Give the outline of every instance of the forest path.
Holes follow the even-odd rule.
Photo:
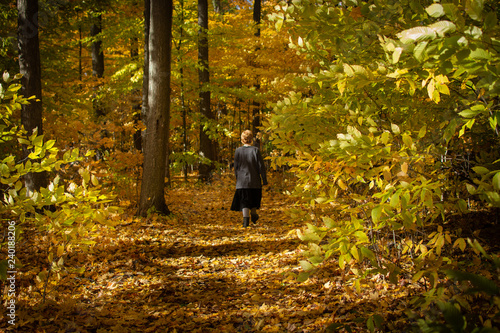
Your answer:
[[[284,210],[293,203],[272,184],[264,190],[262,208],[257,226],[243,228],[241,213],[229,211],[235,185],[230,177],[224,177],[210,185],[200,186],[195,185],[181,186],[169,190],[169,208],[175,213],[169,217],[152,216],[146,219],[123,216],[123,222],[114,229],[101,228],[95,237],[96,245],[87,253],[80,252],[72,255],[66,265],[70,267],[86,266],[85,274],[69,275],[58,283],[57,290],[51,292],[45,305],[27,297],[19,303],[17,332],[322,332],[332,322],[346,322],[375,312],[379,306],[388,306],[387,301],[380,298],[377,290],[383,292],[381,284],[375,290],[367,289],[361,296],[346,291],[341,282],[341,275],[335,266],[327,267],[304,283],[297,282],[289,273],[298,273],[298,262],[301,258],[298,248],[300,243],[294,230],[301,226],[289,224]],[[367,327],[363,320],[359,325]]]
[[[114,253],[113,258],[104,265],[95,284],[87,289],[90,295],[101,294],[92,300],[100,312],[93,318],[102,326],[102,318],[106,317],[106,325],[111,329],[120,326],[126,331],[159,332],[248,332],[270,331],[281,332],[305,331],[316,332],[325,328],[325,318],[317,318],[317,314],[323,313],[326,307],[311,301],[317,288],[311,283],[302,285],[291,278],[287,278],[287,273],[297,269],[299,256],[298,251],[299,242],[294,231],[297,226],[288,225],[284,210],[291,201],[272,187],[266,187],[263,192],[263,204],[258,225],[243,229],[241,213],[229,211],[235,185],[230,177],[224,177],[208,186],[182,186],[168,191],[168,204],[174,216],[165,218],[155,217],[123,227],[118,227],[114,238],[109,235],[98,242],[102,250],[95,249],[94,253]]]

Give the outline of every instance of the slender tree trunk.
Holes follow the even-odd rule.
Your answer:
[[[187,109],[185,103],[184,88],[182,80],[183,80],[183,68],[181,68],[181,105],[182,109],[183,131],[183,149],[184,155],[186,158],[189,147],[187,136],[188,135],[187,130]],[[188,180],[188,163],[186,159],[183,166],[184,177],[184,181],[187,182]]]
[[[261,106],[259,101],[253,101],[253,105],[252,110],[253,110],[252,131],[257,139],[259,130],[260,125],[261,127],[260,116],[260,108]],[[261,31],[260,27],[261,23],[261,0],[254,0],[253,18],[256,28],[255,36],[260,39]],[[255,83],[256,91],[260,91],[260,84],[258,75],[256,79],[257,83]],[[260,148],[260,140],[256,139],[254,142],[255,145]],[[257,52],[260,48],[258,45],[256,49]]]
[[[184,21],[184,1],[180,0],[180,18],[179,41],[176,47],[178,56],[177,61],[179,65],[180,79],[180,96],[182,113],[183,131],[183,152],[185,157],[188,150],[187,127],[187,108],[185,102],[184,72],[184,65],[182,64],[181,51],[184,35],[184,27],[183,29]],[[183,164],[184,181],[187,182],[188,180],[188,164],[186,160]]]
[[[143,80],[143,87],[142,108],[141,113],[143,122],[146,123],[148,111],[148,98],[149,76],[149,45],[150,23],[150,0],[144,0],[144,18],[145,22],[144,31],[144,57]]]
[[[141,121],[141,117],[142,111],[141,113],[142,96],[139,90],[135,90],[132,94],[133,94],[133,99],[134,103],[132,108],[133,116],[133,121],[136,126]],[[134,37],[131,39],[131,43],[130,56],[134,62],[139,60],[139,43],[138,38]],[[142,151],[142,130],[136,130],[133,135],[133,143],[136,150]],[[133,4],[134,7],[138,6],[138,4],[135,0]]]
[[[80,16],[81,9],[77,9],[78,28],[79,36],[78,42],[79,50],[79,57],[78,55],[79,62],[78,67],[80,86],[81,84],[83,71],[82,66],[82,53],[83,49],[82,40],[82,24]]]
[[[92,73],[94,77],[98,79],[103,78],[104,74],[104,54],[102,48],[102,42],[99,35],[102,31],[102,15],[100,14],[93,17],[93,20],[90,33],[93,40],[91,47],[92,65]],[[102,104],[99,99],[97,92],[99,90],[100,82],[94,88],[95,92],[93,98],[93,104],[95,116],[98,118],[105,115],[104,106],[103,108]]]
[[[256,37],[260,37],[260,33],[261,15],[261,0],[254,0],[253,17],[254,22],[256,26],[256,30],[255,35]]]
[[[92,18],[94,19],[91,27],[91,31],[90,33],[92,38],[94,39],[91,46],[92,66],[93,76],[98,78],[102,78],[104,74],[104,54],[102,48],[102,42],[100,39],[99,35],[102,31],[102,15],[100,14]]]
[[[213,0],[213,5],[215,13],[219,14],[223,13],[222,3],[221,0]]]
[[[215,119],[211,107],[210,101],[211,95],[209,85],[209,57],[208,34],[208,0],[198,0],[198,23],[199,27],[198,38],[198,61],[200,66],[198,72],[199,76],[200,90],[199,97],[200,101],[199,104],[202,124],[200,124],[200,151],[201,155],[210,160],[210,164],[202,163],[199,167],[199,178],[203,181],[209,181],[211,177],[211,173],[214,168],[213,160],[216,161],[216,146],[214,141],[209,137],[208,132],[204,127],[212,125],[210,123]]]
[[[149,62],[148,111],[145,135],[144,150],[143,176],[139,209],[139,215],[146,216],[149,210],[153,208],[157,212],[164,214],[170,213],[165,200],[165,179],[166,153],[168,148],[170,105],[171,37],[173,0],[151,0],[150,12],[151,16],[149,39]]]
[[[82,58],[83,45],[82,44],[82,29],[80,25],[79,28],[79,80],[82,81],[83,77]]]
[[[21,115],[21,124],[30,136],[36,129],[39,136],[43,134],[42,119],[42,95],[41,72],[38,27],[38,0],[17,0],[18,16],[18,41],[19,61],[20,73],[23,75],[21,81],[22,85],[21,94],[26,97],[34,96],[37,98],[31,100],[29,104],[22,106]],[[25,176],[25,181],[26,187],[29,192],[34,192],[47,185],[47,175],[44,171],[43,173],[30,173]],[[26,159],[31,152],[26,146],[23,146],[23,155]]]

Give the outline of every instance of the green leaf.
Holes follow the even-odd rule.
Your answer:
[[[361,248],[360,246],[360,250],[363,256],[371,260],[375,260],[375,256],[373,252],[369,249],[366,247],[362,246]]]
[[[33,141],[33,143],[32,141],[33,146],[38,147],[42,147],[43,145],[43,135],[39,136],[37,136]]]
[[[400,196],[399,192],[396,192],[391,196],[390,201],[390,206],[393,208],[395,208],[399,206],[400,204]]]
[[[363,242],[369,242],[369,239],[365,232],[359,230],[355,232],[354,235],[358,240],[358,241]]]
[[[398,48],[395,48],[393,55],[393,62],[394,64],[398,63],[403,50],[404,49],[400,47],[396,47]]]
[[[328,201],[328,198],[324,197],[319,197],[315,199],[316,202],[320,204],[324,203]]]
[[[396,35],[402,42],[406,44],[414,42],[427,41],[432,40],[436,38],[436,33],[434,29],[428,27],[424,27],[420,26],[422,27],[417,27],[405,30]]]
[[[469,291],[476,292],[484,292],[490,295],[500,295],[500,288],[496,285],[494,281],[490,280],[483,276],[461,271],[455,270],[446,270],[445,272],[449,277],[459,281],[468,281],[472,284],[474,288]]]
[[[447,17],[453,21],[457,21],[457,19],[460,14],[459,9],[455,4],[451,3],[444,3],[442,4],[444,12]]]
[[[343,254],[339,256],[338,263],[340,268],[342,269],[346,268],[345,267],[346,262],[350,256],[348,255]]]
[[[411,136],[406,133],[402,135],[402,139],[405,145],[410,148],[413,146],[413,142]]]
[[[375,330],[375,325],[372,317],[369,317],[367,321],[367,327],[370,332],[374,332]]]
[[[79,148],[74,148],[71,152],[71,157],[73,160],[77,160],[79,156]]]
[[[455,32],[456,30],[456,26],[453,22],[447,21],[440,21],[435,23],[428,26],[428,27],[432,29],[436,32],[438,36],[442,37],[447,33]]]
[[[372,219],[374,223],[376,223],[381,220],[380,219],[382,215],[382,206],[380,205],[372,209],[371,214]]]
[[[299,282],[303,282],[307,281],[310,275],[310,273],[308,272],[300,272],[298,276],[297,275],[297,279]]]
[[[418,134],[418,138],[422,138],[426,135],[427,131],[427,127],[425,124],[420,130]]]
[[[54,145],[56,141],[54,140],[50,140],[46,142],[45,147],[47,150],[51,149]]]
[[[478,110],[467,109],[459,113],[459,115],[465,118],[471,118],[476,116],[482,111]]]
[[[389,143],[390,137],[390,133],[388,132],[383,132],[381,136],[380,135],[381,140],[384,145],[387,145],[388,141]]]
[[[426,48],[429,42],[428,41],[424,41],[419,43],[415,46],[415,47],[413,51],[414,57],[420,62],[422,62],[424,59],[426,54],[425,53]]]
[[[466,186],[468,192],[473,195],[476,194],[477,190],[476,189],[473,185],[467,183]]]
[[[380,329],[382,326],[383,321],[384,321],[383,317],[377,314],[375,314],[373,315],[369,318],[373,320],[372,321],[375,327]]]
[[[310,262],[305,260],[300,260],[299,263],[304,271],[308,272],[313,270],[314,268],[314,267]]]
[[[481,166],[477,166],[472,168],[474,172],[475,172],[480,175],[484,175],[490,172],[489,171],[487,168]]]
[[[482,19],[482,13],[484,4],[484,0],[466,0],[465,10],[468,15],[474,20],[478,21]]]
[[[415,282],[419,281],[422,277],[424,275],[425,271],[421,270],[417,272],[416,272],[414,276],[413,274],[412,281]]]
[[[328,217],[323,217],[323,221],[326,227],[330,229],[334,227],[335,226],[335,222],[332,218]]]
[[[475,238],[473,241],[469,238],[468,237],[467,241],[472,248],[479,253],[484,254],[482,255],[489,259],[490,257],[486,252],[479,242]]]
[[[496,173],[495,174],[492,179],[492,183],[493,187],[497,190],[500,190],[500,171]]]
[[[489,11],[486,15],[484,22],[484,26],[485,30],[488,30],[493,29],[497,26],[498,22],[498,19],[496,13],[493,11]]]
[[[465,323],[464,316],[460,313],[459,309],[452,304],[443,302],[438,302],[437,304],[442,312],[445,319],[448,324],[453,327],[453,332],[462,332],[465,327]]]
[[[468,56],[472,59],[477,60],[489,60],[491,59],[491,55],[489,52],[489,51],[479,48],[476,49],[471,51],[470,55]]]
[[[442,5],[440,4],[435,3],[426,8],[426,12],[432,17],[438,18],[439,17],[443,16],[445,13]]]
[[[395,124],[391,124],[391,128],[392,132],[396,135],[399,135],[400,134],[400,130],[399,126]]]
[[[356,246],[353,246],[350,250],[350,252],[354,258],[358,261],[360,260],[360,254]]]

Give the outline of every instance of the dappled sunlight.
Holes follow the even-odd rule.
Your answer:
[[[226,209],[233,184],[230,179],[224,179],[216,187],[175,189],[177,198],[171,201],[174,212],[184,212],[170,217],[151,216],[143,219],[131,218],[117,225],[115,229],[102,228],[93,236],[96,243],[86,254],[74,250],[68,259],[68,266],[85,265],[85,272],[71,275],[58,283],[57,290],[49,293],[46,303],[42,304],[25,289],[20,293],[19,319],[18,332],[38,332],[76,329],[81,332],[110,331],[127,332],[137,330],[148,332],[164,331],[191,332],[253,332],[257,331],[284,332],[320,332],[339,315],[347,321],[355,318],[357,304],[377,299],[391,290],[381,285],[377,290],[381,292],[375,297],[371,291],[365,291],[361,294],[346,294],[340,280],[340,269],[326,267],[316,276],[303,283],[298,282],[291,274],[299,274],[300,244],[293,229],[300,227],[281,222],[288,219],[285,211],[289,198],[278,192],[267,193],[272,200],[264,200],[258,225],[247,228],[242,228],[239,214]],[[44,318],[72,318],[64,320],[48,320]]]

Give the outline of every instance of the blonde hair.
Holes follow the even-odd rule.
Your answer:
[[[241,142],[244,144],[251,144],[253,140],[253,134],[250,130],[246,130],[242,132],[241,137]]]

